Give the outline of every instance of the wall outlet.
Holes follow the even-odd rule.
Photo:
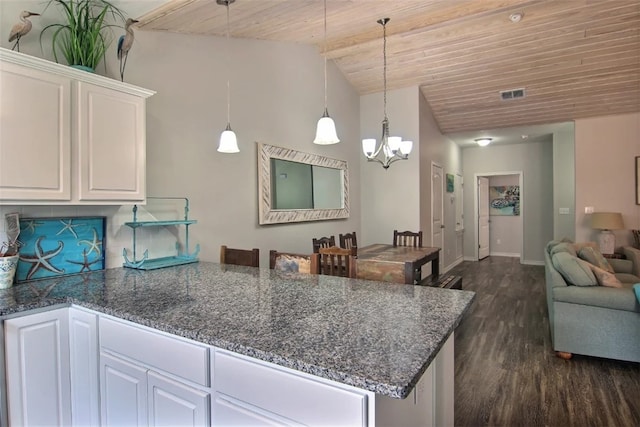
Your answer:
[[[588,207],[585,207],[585,214],[592,214],[594,211],[594,207],[590,206],[586,206]]]

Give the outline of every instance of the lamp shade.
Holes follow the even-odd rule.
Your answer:
[[[591,216],[591,228],[595,229],[606,230],[611,230],[624,229],[624,225],[621,213],[613,212],[594,212]]]
[[[231,129],[229,125],[228,125],[226,130],[222,132],[220,139],[219,144],[217,151],[223,153],[235,153],[240,152],[237,143],[237,139],[235,133]]]
[[[324,145],[336,144],[340,141],[337,135],[335,124],[332,118],[327,114],[325,109],[325,115],[320,118],[317,124],[316,136],[314,142],[315,144]]]

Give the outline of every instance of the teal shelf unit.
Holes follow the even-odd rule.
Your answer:
[[[150,270],[199,262],[198,257],[201,245],[197,244],[193,253],[189,253],[189,226],[197,223],[197,220],[189,219],[189,201],[187,198],[165,197],[147,197],[147,199],[174,200],[184,200],[185,204],[184,211],[184,219],[148,221],[138,221],[137,216],[138,206],[134,205],[132,209],[133,215],[133,221],[124,223],[133,230],[133,251],[132,249],[133,260],[128,257],[126,248],[123,249],[124,267],[142,270]],[[148,252],[146,248],[141,259],[137,258],[137,230],[142,227],[165,227],[167,226],[185,226],[185,252],[180,251],[180,244],[176,241],[176,249],[177,255],[159,258],[149,259]]]

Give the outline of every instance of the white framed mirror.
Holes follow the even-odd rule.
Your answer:
[[[347,162],[315,154],[306,153],[287,148],[258,143],[259,211],[259,221],[260,225],[281,223],[340,219],[349,217],[348,174]]]

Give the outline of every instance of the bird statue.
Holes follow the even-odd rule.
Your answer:
[[[123,81],[124,72],[126,65],[128,54],[132,46],[134,39],[134,34],[131,26],[139,21],[131,18],[127,18],[125,25],[125,30],[126,34],[121,36],[118,41],[117,50],[117,56],[120,62],[120,71],[121,81]]]
[[[20,15],[21,22],[16,23],[11,29],[9,37],[9,42],[16,41],[11,50],[15,50],[20,51],[19,44],[21,38],[28,33],[32,28],[32,22],[26,18],[33,16],[39,16],[39,13],[35,13],[28,11],[23,11]]]

